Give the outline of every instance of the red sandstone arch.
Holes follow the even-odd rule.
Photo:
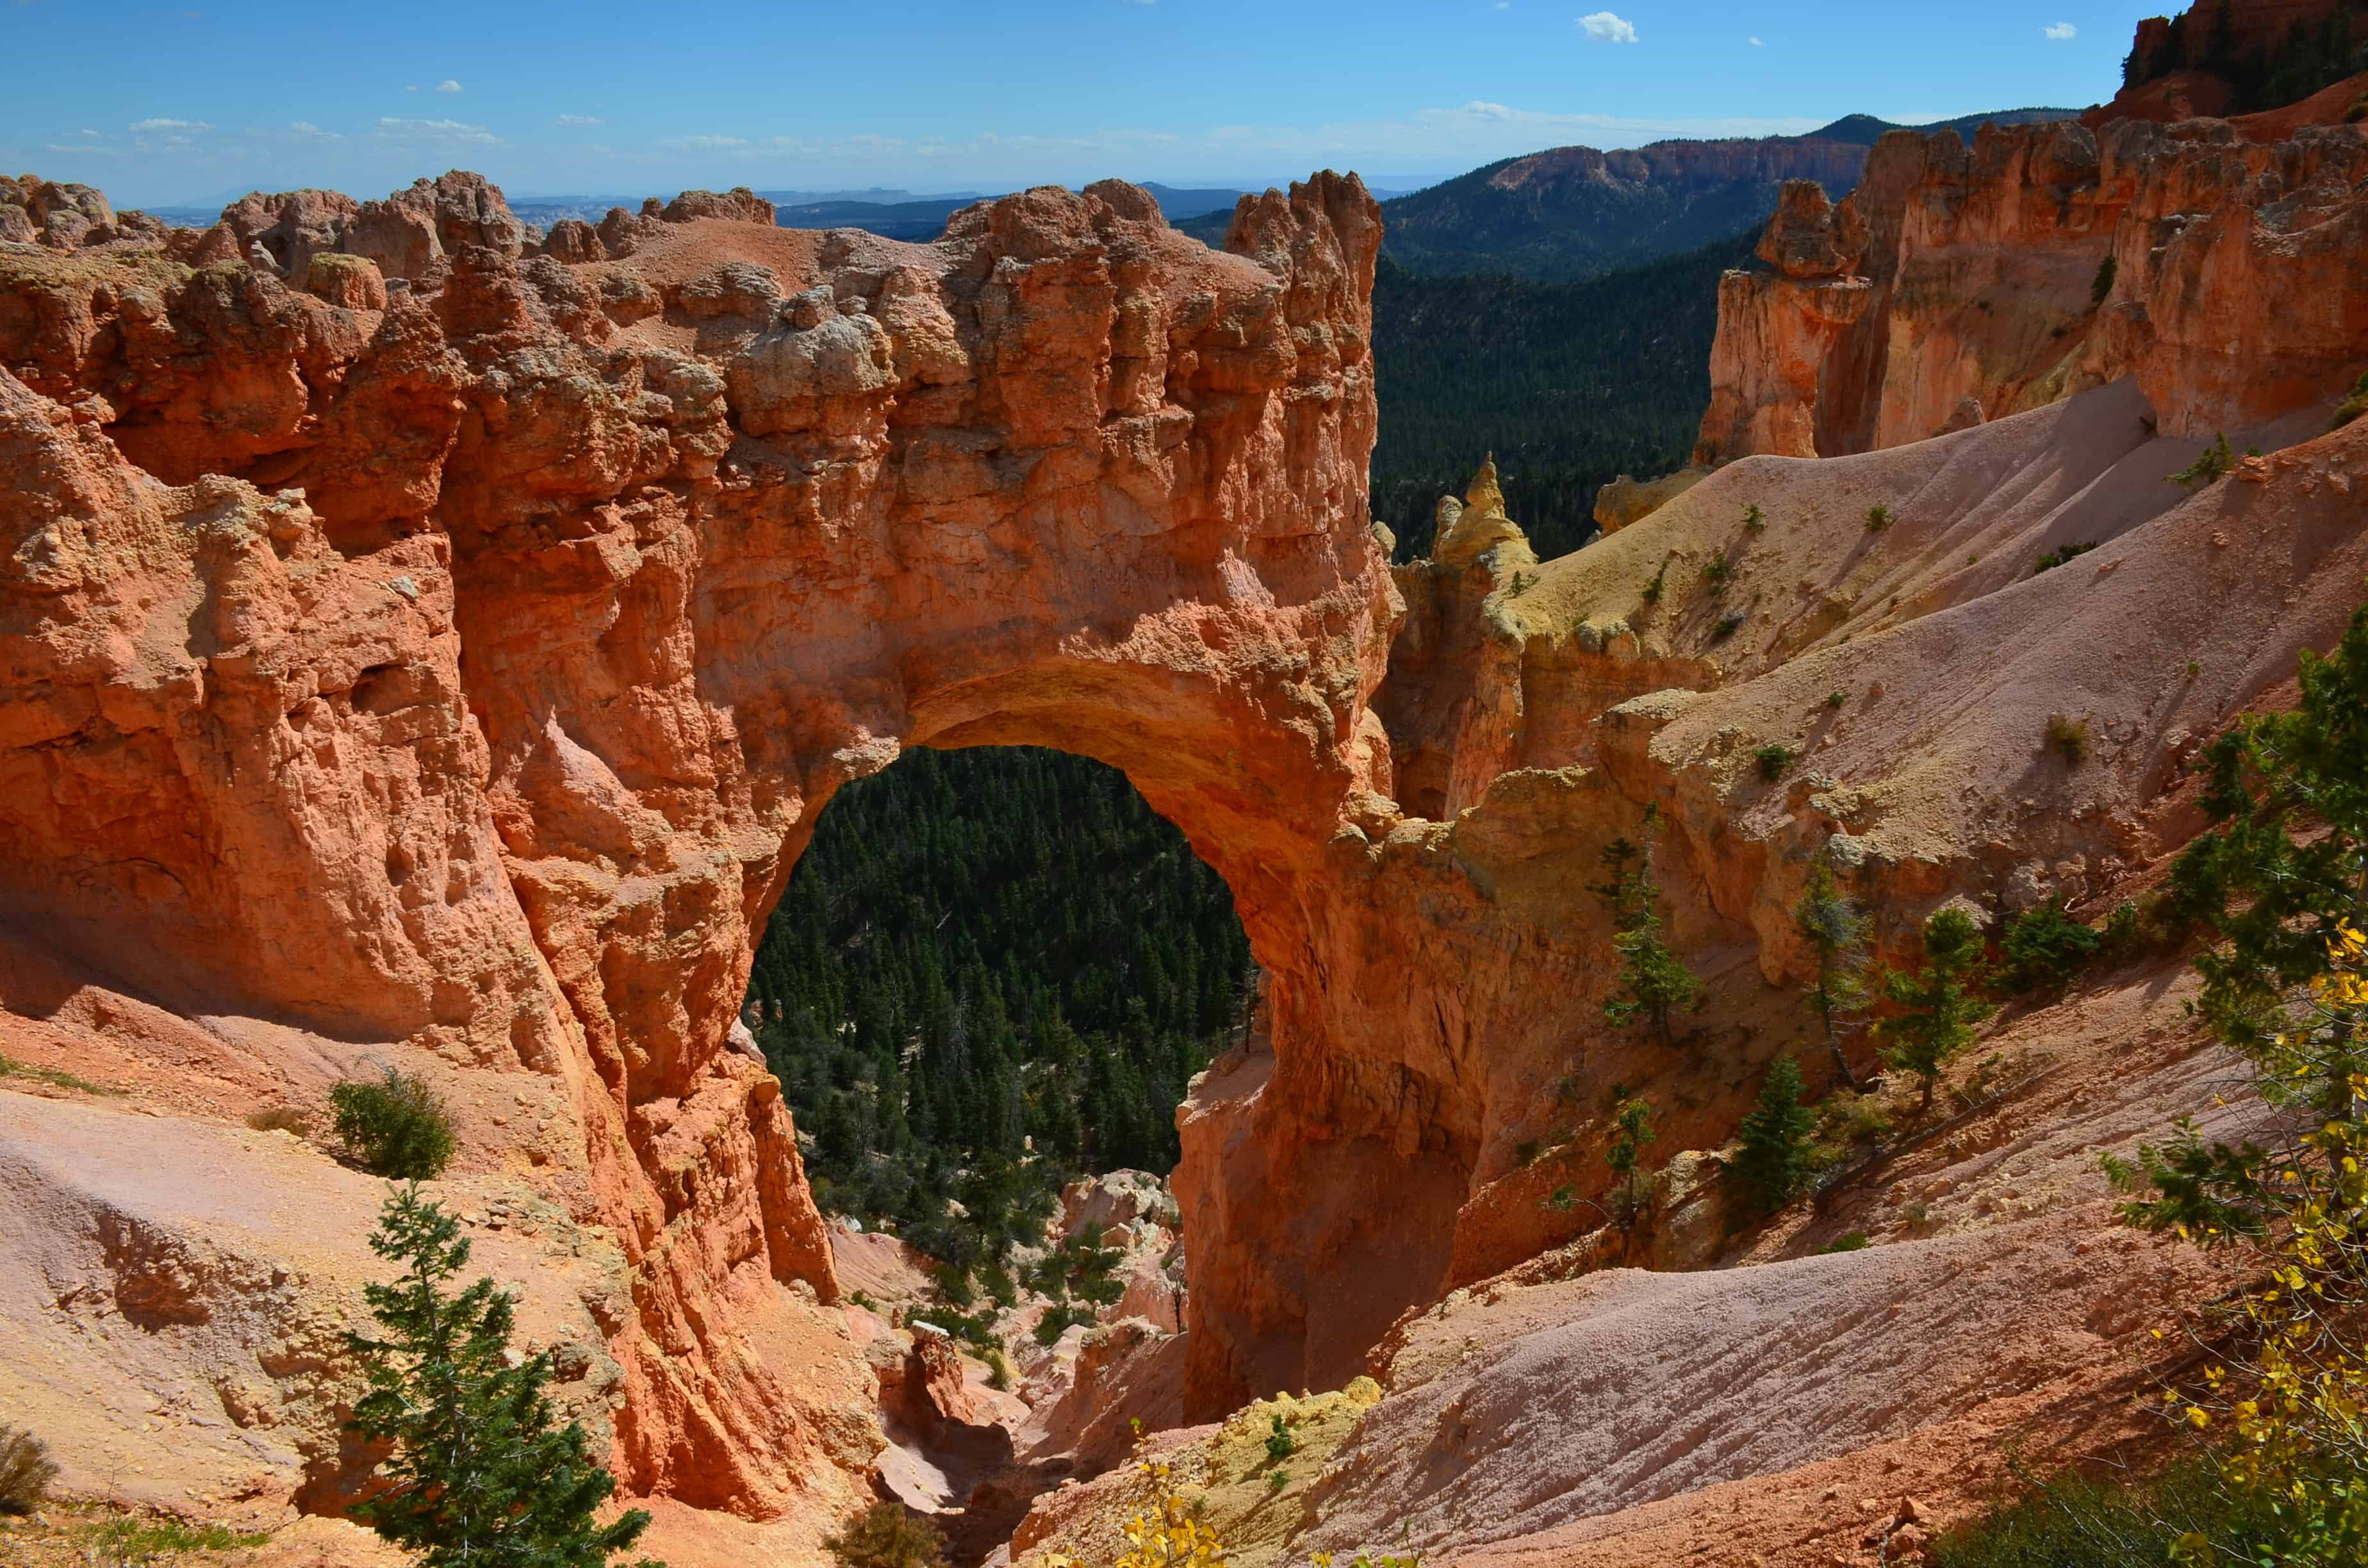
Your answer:
[[[20,484],[0,511],[11,553],[0,591],[0,915],[172,1006],[274,1017],[341,1040],[404,1041],[482,1068],[530,1067],[571,1085],[584,1158],[542,1178],[583,1218],[610,1227],[633,1274],[634,1320],[609,1325],[625,1383],[616,1449],[633,1488],[762,1514],[830,1442],[714,1346],[775,1281],[836,1287],[776,1085],[723,1048],[762,922],[830,793],[912,744],[1045,744],[1117,765],[1227,881],[1272,988],[1273,1055],[1232,1064],[1193,1114],[1183,1187],[1195,1244],[1195,1403],[1215,1410],[1257,1387],[1338,1381],[1397,1312],[1440,1284],[1480,1119],[1441,1041],[1395,1039],[1406,998],[1369,981],[1389,941],[1360,887],[1394,821],[1389,744],[1370,707],[1400,607],[1364,507],[1375,408],[1367,335],[1379,213],[1356,180],[1328,176],[1244,205],[1224,254],[1172,233],[1133,187],[1036,191],[971,210],[931,248],[734,221],[615,222],[538,254],[484,183],[459,175],[370,208],[302,193],[232,215],[270,229],[305,292],[252,267],[110,251],[12,283],[1,317],[0,454]]]

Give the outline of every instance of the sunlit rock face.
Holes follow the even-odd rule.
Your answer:
[[[437,1064],[471,1110],[464,1160],[564,1214],[598,1285],[554,1263],[544,1279],[594,1326],[614,1461],[630,1491],[760,1518],[843,1514],[881,1446],[862,1355],[824,1315],[838,1287],[778,1085],[727,1042],[762,924],[832,792],[915,745],[1048,744],[1119,766],[1229,883],[1268,986],[1253,1038],[1212,1067],[1181,1111],[1187,1415],[1349,1381],[1404,1312],[1577,1237],[1605,1176],[1594,1119],[1611,1084],[1658,1085],[1670,1150],[1717,1148],[1798,1012],[1791,903],[1820,855],[1874,912],[1877,948],[1898,958],[1938,903],[2091,896],[2176,839],[2182,818],[2147,815],[2187,748],[2330,634],[2356,596],[2358,429],[2254,460],[2232,482],[2183,500],[2169,437],[2303,407],[2368,358],[2342,246],[2356,248],[2356,132],[2248,143],[2206,126],[1887,140],[1841,209],[1793,195],[1754,329],[1777,346],[1720,392],[1742,442],[1860,457],[1731,461],[1580,553],[1540,563],[1484,469],[1429,562],[1392,572],[1365,506],[1376,396],[1368,343],[1378,210],[1356,180],[1327,176],[1243,203],[1222,252],[1170,232],[1133,186],[1035,190],[968,210],[931,246],[773,228],[754,197],[701,195],[534,236],[481,179],[455,175],[372,205],[311,191],[244,202],[213,229],[154,237],[63,204],[37,244],[0,243],[0,961],[9,1006],[119,1040],[131,1014],[58,1001],[99,984],[199,1028],[137,1049],[222,1081],[398,1048]],[[1645,836],[1648,805],[1670,941],[1713,979],[1687,1055],[1605,1025],[1610,918],[1591,891],[1613,838]],[[2036,736],[2064,710],[2091,718],[2099,754],[2077,774],[2045,770]],[[2033,583],[2032,557],[2077,539],[2099,551]],[[1799,752],[1777,779],[1753,760],[1772,741]],[[2109,245],[2119,272],[2101,306],[2088,292]],[[2058,339],[2028,312],[2087,312]],[[229,1154],[187,1180],[243,1180]]]
[[[2354,125],[2293,126],[2275,115],[2165,125],[2136,119],[1983,128],[1969,147],[1956,133],[1889,132],[1874,147],[1860,187],[1836,207],[1796,184],[1771,222],[1759,253],[1774,271],[1730,273],[1723,282],[1712,399],[1695,454],[1704,463],[1750,455],[1832,456],[1895,447],[2136,375],[2165,434],[2203,437],[2257,425],[2327,399],[2368,357],[2368,291],[2354,263],[2368,234],[2368,136]]]
[[[961,213],[935,246],[779,230],[744,197],[702,197],[538,241],[482,179],[455,174],[373,204],[312,191],[244,200],[216,228],[141,244],[94,222],[0,258],[0,449],[7,454],[0,884],[7,913],[72,960],[188,1015],[237,1012],[337,1040],[400,1041],[478,1071],[529,1070],[564,1082],[583,1156],[538,1178],[616,1236],[634,1274],[632,1320],[610,1325],[622,1376],[615,1451],[629,1486],[758,1515],[783,1505],[799,1469],[869,1458],[775,1386],[741,1338],[787,1285],[837,1291],[778,1088],[726,1044],[761,922],[830,793],[914,744],[1051,744],[1121,765],[1228,878],[1281,995],[1315,990],[1312,905],[1342,815],[1383,809],[1390,758],[1365,701],[1380,676],[1397,606],[1363,506],[1374,415],[1367,312],[1379,218],[1360,185],[1330,176],[1243,204],[1226,253],[1174,233],[1134,187],[1036,190]],[[1219,1284],[1196,1307],[1219,1324],[1230,1308]]]

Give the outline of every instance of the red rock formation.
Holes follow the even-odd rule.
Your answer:
[[[534,254],[497,195],[471,176],[416,186],[384,204],[261,203],[263,261],[190,267],[151,246],[13,249],[0,268],[0,921],[36,928],[72,962],[188,1015],[263,1019],[438,1053],[455,1073],[540,1074],[583,1153],[518,1172],[612,1238],[632,1282],[600,1319],[618,1369],[615,1461],[632,1489],[757,1517],[793,1507],[802,1476],[870,1464],[869,1415],[805,1397],[768,1372],[768,1357],[814,1353],[773,1331],[784,1297],[837,1287],[776,1085],[727,1040],[752,946],[817,812],[905,746],[1042,743],[1121,766],[1228,881],[1269,985],[1259,1034],[1196,1085],[1174,1185],[1189,1239],[1186,1404],[1343,1382],[1407,1306],[1575,1235],[1580,1221],[1521,1187],[1563,1084],[1712,1082],[1602,1024],[1607,919],[1585,891],[1613,836],[1661,806],[1672,940],[1718,967],[1703,1021],[1717,1086],[1673,1109],[1668,1146],[1714,1147],[1769,1051],[1766,989],[1799,969],[1787,908],[1815,853],[1844,856],[1894,948],[1948,896],[2089,892],[2109,862],[2141,858],[2133,813],[2195,733],[2288,669],[2349,608],[2358,431],[2263,465],[2290,548],[2220,554],[2205,623],[2189,574],[2228,489],[2179,511],[2163,551],[2105,551],[2081,578],[2027,570],[2044,542],[2117,539],[2179,500],[2129,387],[1839,464],[1735,462],[1602,544],[1539,564],[1485,483],[1445,528],[1438,559],[1394,576],[1366,518],[1375,208],[1353,179],[1245,201],[1223,254],[1174,235],[1134,187],[1050,188],[960,213],[928,248],[725,219],[669,222],[655,203]],[[2309,301],[2354,222],[2341,190],[2358,139],[2249,149],[2208,129],[1889,138],[1864,222],[1870,303],[1803,415],[1821,434],[1893,416],[1861,400],[1900,377],[1903,404],[1953,419],[1965,377],[1918,368],[1946,330],[1978,367],[1993,338],[1909,286],[1925,267],[2083,290],[2119,217],[2205,213],[2127,254],[2101,329],[2082,339],[2183,420],[2286,400],[2347,348],[2351,293]],[[2069,681],[2097,715],[2102,755],[2036,800],[2030,738]],[[1839,264],[1860,243],[1804,194],[1771,249],[1796,266]],[[1821,748],[1781,788],[1758,778],[1754,737]],[[2257,376],[2202,327],[2252,323]],[[1751,584],[1719,601],[1701,574],[1731,554]],[[2026,367],[1974,378],[2004,411]],[[268,236],[311,248],[292,290]],[[1873,501],[1902,515],[1877,546],[1860,520]],[[1764,504],[1765,534],[1736,542],[1742,506]]]
[[[1850,201],[1835,208],[1814,181],[1789,181],[1757,252],[1774,275],[1729,270],[1721,279],[1718,330],[1712,360],[1713,399],[1694,456],[1697,466],[1754,450],[1804,457],[1816,451],[1813,415],[1827,397],[1824,383],[1834,347],[1846,329],[1863,317],[1874,295],[1873,286],[1854,271],[1868,244],[1867,223]]]
[[[2158,16],[2141,19],[2136,25],[2132,56],[2145,69],[2204,65],[2220,51],[2238,59],[2277,51],[2297,28],[2316,29],[2339,13],[2357,13],[2356,0],[2199,0],[2176,17]]]
[[[914,744],[1052,743],[1121,764],[1235,883],[1259,949],[1304,975],[1306,896],[1346,800],[1382,799],[1389,758],[1363,700],[1379,676],[1394,606],[1361,505],[1373,417],[1366,302],[1379,226],[1361,187],[1332,176],[1244,206],[1228,256],[1171,233],[1133,187],[1035,191],[960,214],[938,248],[701,217],[712,199],[610,224],[632,264],[524,257],[525,233],[481,178],[452,174],[373,204],[304,193],[235,206],[222,229],[268,259],[199,268],[104,245],[0,276],[1,444],[10,469],[0,699],[0,899],[83,962],[185,1010],[266,1016],[347,1040],[404,1040],[468,1064],[540,1070],[570,1086],[588,1152],[570,1204],[617,1233],[635,1274],[636,1321],[617,1324],[617,1462],[632,1488],[762,1515],[829,1454],[833,1416],[796,1411],[732,1343],[783,1283],[837,1290],[777,1086],[725,1044],[760,922],[830,792]],[[368,263],[409,288],[372,292]]]
[[[2305,130],[2272,144],[2253,143],[2226,121],[2166,126],[2120,120],[2097,132],[2077,124],[1984,129],[1969,150],[1954,133],[1891,132],[1877,144],[1861,187],[1837,208],[1834,221],[1868,233],[1864,278],[1731,273],[1722,284],[1721,320],[1698,461],[1753,454],[1833,455],[1896,446],[2135,373],[2167,431],[2188,435],[2249,427],[2340,394],[2368,356],[2368,294],[2354,267],[2368,210],[2357,189],[2368,167],[2368,137],[2355,128]],[[1848,253],[1822,237],[1806,206],[1777,215],[1763,253],[1799,268]],[[2114,258],[2110,294],[2093,292],[2107,256]]]

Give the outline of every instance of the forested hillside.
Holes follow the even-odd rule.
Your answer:
[[[2223,79],[2232,91],[2227,114],[2253,113],[2294,104],[2368,67],[2368,4],[2361,0],[2333,0],[2320,6],[2288,6],[2293,19],[2276,32],[2280,12],[2266,6],[2251,7],[2241,19],[2229,1],[2200,2],[2162,23],[2141,23],[2137,43],[2123,62],[2123,86],[2138,87],[2180,70],[2200,70]]]
[[[913,750],[882,774],[848,786],[828,806],[759,947],[749,994],[763,1015],[757,1036],[811,1142],[807,1173],[825,1209],[892,1222],[917,1246],[992,1285],[1003,1244],[1032,1236],[1059,1186],[1080,1172],[1137,1167],[1165,1174],[1178,1158],[1172,1116],[1186,1085],[1243,1017],[1250,957],[1225,885],[1114,768],[1036,747],[945,752]]]
[[[1709,396],[1708,371],[1720,273],[1748,261],[1757,228],[1696,251],[1582,283],[1540,283],[1501,276],[1417,278],[1383,256],[1376,278],[1374,349],[1380,403],[1379,437],[1371,470],[1372,511],[1398,535],[1400,560],[1428,553],[1437,497],[1462,492],[1483,455],[1495,452],[1509,510],[1544,558],[1568,552],[1590,537],[1595,492],[1616,475],[1657,476],[1685,463]]]
[[[1905,127],[1867,115],[1850,115],[1804,135],[1702,141],[1669,140],[1630,149],[1552,148],[1497,162],[1383,202],[1384,253],[1408,271],[1429,276],[1508,274],[1540,280],[1574,281],[1648,264],[1694,249],[1765,220],[1787,178],[1817,179],[1837,200],[1856,186],[1869,148],[1886,131],[1954,131],[1970,142],[1987,121],[2005,125],[2072,118],[2078,110],[2028,107]],[[1174,224],[1213,246],[1221,246],[1231,219],[1231,207]]]

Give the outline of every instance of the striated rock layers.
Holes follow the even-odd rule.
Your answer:
[[[0,447],[13,487],[1,506],[0,919],[73,969],[191,1017],[262,1018],[331,1041],[401,1043],[472,1072],[530,1071],[564,1085],[582,1154],[528,1173],[622,1247],[632,1309],[606,1325],[620,1371],[613,1457],[630,1489],[759,1517],[790,1506],[802,1475],[871,1451],[778,1389],[745,1331],[785,1289],[836,1295],[831,1261],[777,1085],[727,1044],[759,926],[831,791],[916,744],[1047,743],[1120,763],[1227,876],[1304,1040],[1317,981],[1311,893],[1344,812],[1387,798],[1389,756],[1368,709],[1395,611],[1362,497],[1375,410],[1366,347],[1375,208],[1356,181],[1327,176],[1244,206],[1227,255],[1170,233],[1134,187],[1037,191],[969,210],[936,247],[779,230],[729,197],[536,242],[480,178],[455,174],[374,205],[313,191],[240,202],[216,229],[160,245],[0,246]]]
[[[1723,282],[1712,400],[1695,452],[1702,463],[1757,453],[1831,456],[1900,445],[2135,374],[2169,435],[2244,429],[2340,395],[2368,358],[2368,294],[2355,265],[2368,233],[2368,135],[2353,126],[2305,127],[2271,142],[2252,140],[2244,122],[2118,120],[2095,130],[2077,123],[1983,129],[1969,149],[1955,133],[1890,132],[1876,144],[1859,188],[1834,209],[1798,187],[1789,188],[1760,250],[1772,273],[1730,273]]]
[[[1121,767],[1227,881],[1269,983],[1253,1038],[1196,1085],[1174,1181],[1189,1261],[1182,1403],[1193,1419],[1280,1389],[1337,1388],[1406,1309],[1576,1238],[1606,1182],[1601,1093],[1642,1086],[1672,1149],[1715,1149],[1801,1020],[1791,903],[1820,855],[1873,911],[1894,957],[1951,897],[2020,909],[2052,893],[2079,903],[2174,842],[2188,818],[2145,816],[2193,743],[2325,642],[2356,598],[2364,427],[2273,451],[2192,497],[2164,483],[2195,449],[2163,431],[2231,402],[2269,403],[2340,350],[2264,316],[2258,335],[2218,342],[2131,318],[2135,382],[1832,463],[1736,461],[1578,553],[1538,562],[1484,466],[1431,560],[1393,571],[1368,524],[1374,205],[1353,179],[1320,176],[1244,203],[1224,253],[1172,233],[1134,187],[1031,191],[960,213],[934,246],[779,230],[735,194],[536,238],[473,176],[451,175],[386,204],[416,244],[374,252],[353,211],[317,192],[245,204],[206,233],[151,244],[0,245],[0,953],[38,944],[59,970],[145,1000],[112,1011],[0,971],[9,1006],[46,1038],[128,1039],[122,1018],[157,1003],[255,1059],[400,1048],[450,1078],[548,1085],[532,1140],[507,1109],[471,1123],[468,1175],[500,1174],[565,1213],[618,1287],[592,1312],[613,1368],[613,1458],[629,1487],[698,1508],[792,1512],[820,1471],[863,1473],[880,1442],[867,1407],[799,1389],[780,1369],[860,1354],[777,1327],[837,1293],[778,1088],[729,1043],[753,933],[784,883],[817,812],[905,746],[1042,743]],[[2302,200],[2229,207],[2123,258],[2130,302],[2251,321],[2248,311],[2344,325],[2352,300],[2302,297],[2321,254],[2313,158],[2332,169],[2355,143],[2151,131],[2170,153],[2146,176],[2259,193],[2280,159]],[[1711,979],[1680,1051],[1606,1028],[1608,916],[1588,889],[1652,805],[1669,939]],[[1799,193],[1770,245],[1779,265],[1837,266],[1860,243],[1844,210]],[[2076,775],[2050,760],[2049,716],[2091,722],[2097,753]],[[1914,319],[1915,297],[1870,266],[1868,322]],[[2042,550],[2094,540],[2077,570],[2029,573]],[[1908,252],[1865,208],[1868,255]],[[1754,759],[1780,741],[1799,768],[1777,780]],[[2261,241],[2265,214],[2295,214],[2292,244]],[[182,1077],[228,1074],[172,1045]],[[1897,520],[1878,537],[1861,520],[1876,503]]]

